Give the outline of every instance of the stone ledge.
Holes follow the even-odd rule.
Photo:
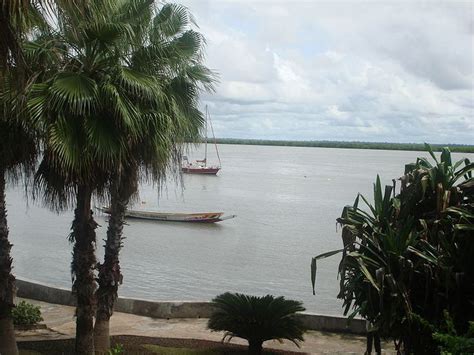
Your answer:
[[[168,319],[175,318],[209,318],[213,311],[212,302],[176,301],[154,301],[119,297],[115,307],[115,311],[143,316]],[[59,288],[33,281],[22,279],[16,279],[17,297],[32,299],[50,303],[72,306],[76,305],[75,298],[71,291],[63,288]],[[365,321],[356,318],[349,322],[346,318],[341,317],[308,313],[300,313],[299,316],[307,328],[311,330],[352,333],[357,334],[362,334],[366,332]]]

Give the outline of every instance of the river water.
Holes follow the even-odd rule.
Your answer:
[[[224,169],[216,176],[183,175],[184,190],[171,181],[159,196],[155,187],[145,184],[140,187],[140,199],[133,208],[140,209],[180,212],[223,211],[227,214],[236,214],[237,218],[214,224],[194,224],[130,220],[124,230],[126,238],[121,260],[124,282],[118,293],[123,296],[156,300],[209,300],[226,290],[258,295],[273,294],[303,301],[308,311],[334,315],[341,314],[341,302],[335,298],[338,291],[337,268],[340,257],[335,256],[318,263],[317,288],[316,296],[312,295],[310,276],[310,262],[312,256],[341,247],[342,242],[335,223],[345,205],[352,204],[358,191],[372,199],[373,183],[378,173],[386,184],[403,173],[405,164],[428,154],[419,152],[229,145],[220,145],[219,149]],[[67,239],[72,218],[72,212],[57,214],[25,199],[23,189],[11,187],[7,190],[7,204],[15,272],[16,276],[64,287],[71,287],[70,264],[72,248]],[[97,253],[100,259],[107,224],[106,217],[99,214]],[[202,158],[204,147],[199,147],[189,159]],[[467,156],[472,160],[473,154],[453,154],[456,159]],[[209,160],[215,160],[211,153]]]

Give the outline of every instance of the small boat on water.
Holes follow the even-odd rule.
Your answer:
[[[143,219],[161,221],[187,222],[202,223],[213,223],[222,221],[236,217],[235,215],[230,215],[224,216],[224,212],[216,212],[194,213],[168,213],[149,211],[127,210],[124,216],[128,218]],[[98,208],[102,213],[110,214],[110,208],[106,207]]]
[[[182,168],[182,172],[188,174],[199,174],[216,175],[220,169],[220,167],[216,166],[207,166],[205,162],[205,160],[196,160],[196,162],[192,163],[190,163],[187,159],[187,157],[183,157],[183,159],[184,163]]]
[[[221,168],[221,163],[219,154],[214,134],[212,123],[209,116],[207,107],[206,105],[205,120],[206,124],[205,137],[205,154],[204,159],[191,162],[188,160],[187,156],[183,156],[183,163],[181,169],[182,172],[188,174],[197,174],[216,175]],[[208,123],[209,123],[213,136],[216,153],[219,163],[218,165],[207,165],[208,147]]]

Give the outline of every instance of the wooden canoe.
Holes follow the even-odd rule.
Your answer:
[[[125,217],[129,218],[162,221],[184,222],[205,223],[213,223],[218,222],[236,217],[235,215],[231,215],[225,216],[223,212],[215,212],[193,213],[167,213],[161,212],[147,211],[127,210],[125,213]],[[106,207],[98,208],[103,213],[110,214],[110,208]]]

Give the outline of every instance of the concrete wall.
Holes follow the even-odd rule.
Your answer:
[[[156,318],[209,318],[213,311],[212,303],[208,302],[176,301],[151,301],[138,299],[124,298],[120,297],[117,302],[114,309],[119,312],[129,313]]]
[[[72,294],[70,289],[59,288],[27,280],[16,279],[17,294],[15,294],[19,297],[32,299],[50,303],[72,306],[76,306],[76,299]]]
[[[213,311],[212,302],[171,301],[165,302],[126,298],[120,297],[117,302],[114,311],[128,313],[155,318],[209,318]],[[51,286],[27,280],[16,279],[17,297],[32,299],[50,303],[72,306],[75,306],[75,298],[70,290]],[[307,313],[300,313],[299,316],[308,329],[314,330],[363,334],[366,330],[365,321],[359,319],[355,319],[349,322],[346,318],[340,317]]]

